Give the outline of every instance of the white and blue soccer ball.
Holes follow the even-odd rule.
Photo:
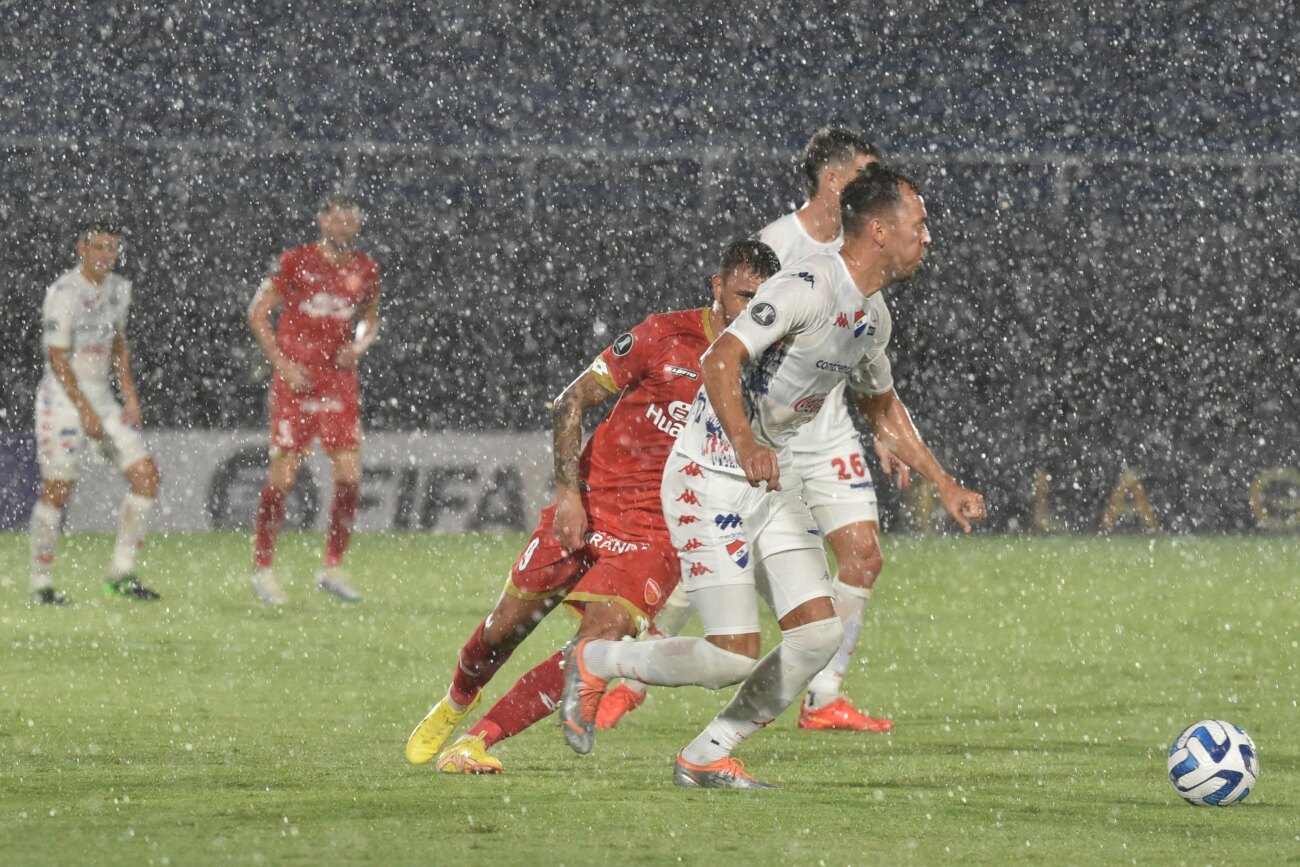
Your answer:
[[[1169,751],[1168,764],[1169,778],[1176,792],[1189,803],[1202,806],[1229,806],[1245,799],[1255,786],[1259,773],[1258,757],[1254,742],[1241,728],[1223,720],[1203,720],[1188,727],[1174,741]]]

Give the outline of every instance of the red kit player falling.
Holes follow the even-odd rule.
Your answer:
[[[780,269],[775,253],[758,241],[742,241],[728,245],[712,281],[714,301],[711,307],[652,315],[613,342],[555,401],[554,449],[557,501],[543,510],[537,529],[514,566],[496,608],[476,629],[462,649],[448,691],[412,732],[405,749],[408,761],[419,764],[437,757],[437,769],[451,773],[497,773],[502,763],[486,749],[551,714],[563,689],[559,651],[525,674],[467,734],[442,751],[455,727],[481,699],[480,691],[548,612],[563,601],[584,612],[578,635],[616,639],[637,634],[654,617],[679,580],[679,563],[663,518],[660,494],[663,466],[701,383],[700,358],[714,338],[742,311],[759,284]],[[582,410],[619,396],[619,400],[580,452]]]
[[[324,201],[316,219],[322,236],[318,242],[291,249],[281,256],[279,269],[263,283],[249,309],[248,322],[274,370],[269,399],[271,437],[269,478],[261,493],[255,520],[254,571],[251,583],[256,595],[269,605],[282,605],[288,600],[272,570],[275,543],[299,469],[315,438],[330,458],[334,486],[323,566],[317,577],[318,588],[351,603],[361,600],[339,565],[351,537],[358,504],[361,473],[360,395],[357,362],[373,343],[379,327],[380,267],[370,256],[351,248],[363,218],[355,198],[335,194]],[[280,306],[279,324],[273,329],[269,316]]]

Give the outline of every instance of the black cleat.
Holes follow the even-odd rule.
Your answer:
[[[45,587],[32,592],[30,599],[30,605],[66,606],[71,604],[71,599],[52,587]]]
[[[133,574],[129,574],[117,579],[107,579],[104,584],[106,596],[113,597],[115,596],[146,601],[156,600],[160,598],[160,594],[140,584]]]

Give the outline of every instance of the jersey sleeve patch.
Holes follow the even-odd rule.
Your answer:
[[[613,354],[619,357],[626,357],[631,351],[635,342],[635,338],[631,332],[625,332],[615,339],[611,347]]]
[[[598,355],[590,364],[588,369],[599,385],[611,393],[616,393],[620,391],[619,387],[615,383],[609,366],[602,355]]]

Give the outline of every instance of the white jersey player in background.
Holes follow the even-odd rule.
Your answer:
[[[580,754],[591,750],[597,705],[610,678],[620,676],[660,685],[698,685],[716,689],[741,681],[734,698],[677,757],[673,782],[686,787],[767,788],[747,774],[731,752],[791,705],[839,648],[845,631],[836,612],[825,552],[793,466],[790,441],[816,414],[830,393],[846,379],[867,422],[893,453],[934,484],[945,508],[965,531],[985,514],[982,496],[961,486],[939,463],[921,439],[893,388],[890,364],[885,354],[887,313],[880,290],[915,273],[930,241],[924,204],[910,179],[877,164],[865,167],[843,190],[841,214],[845,241],[838,254],[816,254],[780,272],[761,286],[746,313],[733,322],[703,357],[704,385],[665,468],[662,490],[665,516],[681,561],[683,583],[704,627],[704,638],[678,637],[639,643],[583,639],[566,650],[565,688],[559,708],[566,740]],[[758,594],[770,606],[782,630],[782,641],[760,660]]]
[[[882,569],[877,501],[872,479],[863,455],[862,440],[849,414],[845,387],[840,385],[828,395],[823,408],[790,442],[794,469],[803,479],[803,496],[835,555],[837,570],[834,584],[836,607],[845,629],[844,639],[830,663],[812,680],[797,722],[801,729],[891,732],[893,720],[867,716],[842,696],[841,685],[859,641],[872,588]],[[802,173],[808,200],[802,207],[768,224],[756,236],[775,250],[784,269],[811,255],[836,253],[842,244],[840,201],[842,190],[864,166],[878,161],[878,151],[863,137],[841,127],[826,127],[814,134],[803,151]],[[623,714],[641,704],[646,686],[627,680],[605,696],[598,713],[597,728],[612,728]],[[681,586],[655,623],[651,634],[663,638],[680,633],[690,613]],[[902,489],[909,484],[908,468],[874,439],[881,465]],[[888,339],[888,310],[881,325]]]
[[[109,221],[90,222],[77,237],[78,266],[63,274],[48,288],[43,307],[43,343],[45,365],[36,400],[35,427],[42,488],[30,520],[32,604],[63,605],[70,600],[52,586],[52,568],[63,511],[75,487],[81,456],[91,448],[115,461],[130,487],[122,505],[119,529],[105,590],[108,595],[144,600],[159,599],[159,594],[143,586],[132,574],[161,478],[140,434],[141,412],[130,364],[130,352],[125,333],[131,297],[131,283],[113,272],[120,250],[120,231]],[[122,400],[119,404],[110,382],[110,373],[115,374]]]

